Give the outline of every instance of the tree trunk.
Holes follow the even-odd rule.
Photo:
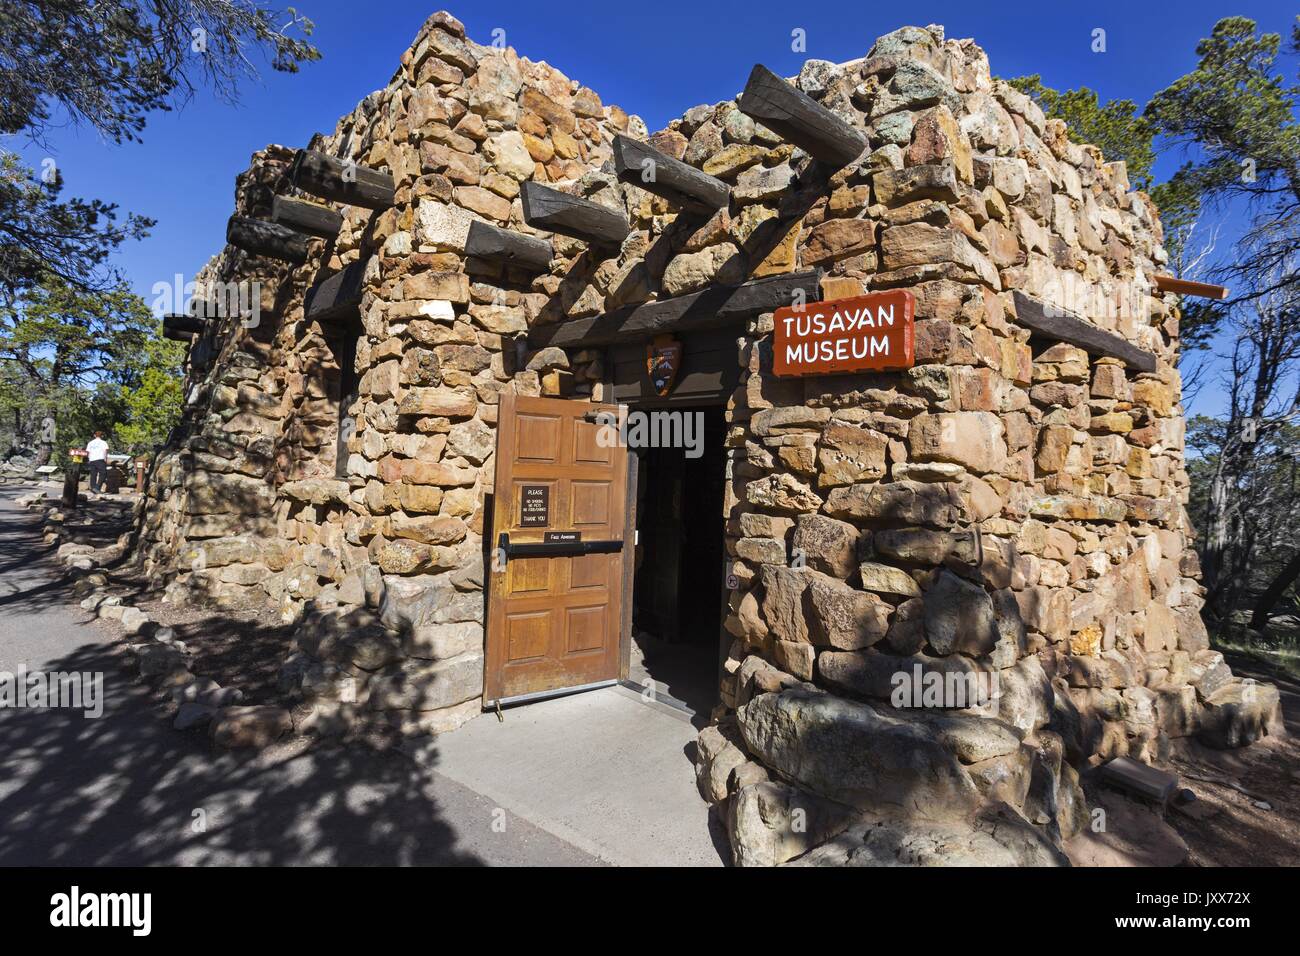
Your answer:
[[[1221,587],[1221,574],[1223,566],[1228,533],[1227,509],[1228,483],[1224,465],[1224,455],[1221,451],[1216,471],[1211,483],[1205,540],[1201,558],[1203,583],[1209,595],[1217,595]]]
[[[1255,606],[1250,625],[1253,630],[1262,631],[1267,624],[1272,610],[1290,585],[1300,578],[1300,552],[1297,552],[1270,584],[1258,600]]]

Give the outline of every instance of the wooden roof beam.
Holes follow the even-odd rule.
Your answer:
[[[1155,274],[1154,279],[1154,284],[1159,291],[1173,293],[1184,296],[1194,296],[1222,300],[1226,298],[1229,290],[1223,286],[1193,281],[1163,274]]]
[[[625,215],[606,206],[529,181],[520,185],[524,220],[531,227],[576,238],[597,246],[616,246],[622,243],[631,230]]]
[[[395,202],[395,183],[393,177],[388,174],[325,154],[316,150],[302,149],[297,152],[288,170],[288,179],[291,185],[312,195],[335,202],[377,210],[389,209]]]
[[[465,248],[467,257],[482,259],[520,268],[533,272],[544,272],[548,270],[553,256],[552,244],[545,240],[509,231],[489,224],[480,220],[473,220],[470,225]]]
[[[528,334],[529,346],[590,347],[637,341],[670,332],[685,332],[716,328],[800,301],[815,302],[820,299],[821,269],[754,280],[737,287],[712,286],[698,292],[627,307],[606,314],[533,327]]]
[[[317,204],[296,200],[277,195],[273,197],[271,218],[272,222],[301,233],[329,240],[336,237],[342,226],[343,218],[338,212]]]
[[[730,189],[726,183],[691,166],[666,155],[646,144],[622,135],[616,135],[612,141],[616,176],[622,182],[633,185],[666,199],[684,210],[711,216],[717,209],[729,205]]]
[[[184,336],[183,340],[188,341],[189,336],[201,333],[204,329],[206,322],[204,318],[192,315],[174,314],[163,315],[163,323],[164,335],[169,331],[174,331]]]
[[[305,263],[309,254],[309,238],[284,226],[262,220],[234,216],[229,220],[226,235],[227,243],[252,254],[270,257],[299,265]]]
[[[1116,334],[1099,328],[1058,308],[1049,306],[1017,290],[1013,294],[1017,320],[1036,334],[1073,345],[1095,356],[1106,356],[1118,358],[1139,371],[1152,372],[1156,369],[1156,355],[1142,349]]]
[[[359,310],[364,288],[366,260],[358,260],[344,267],[308,290],[304,302],[304,317],[309,320],[329,322],[344,318]]]
[[[846,166],[862,154],[868,144],[865,134],[759,63],[754,66],[739,102],[739,110],[817,159],[837,168]]]

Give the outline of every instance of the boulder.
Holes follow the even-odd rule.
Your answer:
[[[932,681],[941,681],[943,692],[935,706],[970,706],[984,699],[986,689],[993,691],[994,671],[964,656],[932,657],[921,654],[906,656],[882,653],[872,647],[862,651],[825,651],[818,657],[819,679],[828,686],[856,695],[889,702],[897,707],[925,706],[925,689]]]
[[[1207,745],[1219,749],[1232,749],[1245,746],[1267,735],[1285,735],[1277,686],[1247,679],[1230,683],[1218,688],[1206,699],[1198,738]]]
[[[945,461],[959,464],[977,473],[1001,473],[1007,464],[1004,426],[998,416],[990,412],[971,411],[946,413],[922,413],[911,420],[908,433],[908,442],[911,459],[919,461]]]
[[[963,515],[959,485],[949,482],[928,483],[909,481],[895,481],[883,484],[878,483],[858,484],[832,489],[826,501],[825,509],[831,516],[843,519],[859,519],[905,525],[920,525],[941,528],[952,527]]]
[[[765,563],[760,570],[760,578],[763,588],[762,614],[768,629],[779,639],[789,641],[808,641],[808,621],[804,611],[803,593],[812,574],[817,573],[806,569],[798,569]]]
[[[733,721],[708,727],[701,731],[697,738],[695,769],[698,789],[702,798],[711,803],[719,803],[729,796],[728,785],[732,771],[747,761],[747,755],[737,745],[739,737]]]
[[[858,817],[858,813],[851,808],[784,783],[768,781],[744,787],[737,792],[727,811],[727,825],[735,866],[777,866],[804,853],[836,835]]]
[[[447,660],[429,662],[412,660],[384,671],[371,679],[369,705],[371,710],[408,710],[429,711],[442,709],[465,702],[482,694],[483,653],[475,650]]]
[[[837,837],[799,859],[794,865],[809,866],[1019,867],[1068,866],[1070,862],[1042,833],[1007,804],[995,804],[977,817],[974,824],[876,821],[850,827]]]
[[[136,654],[140,674],[145,677],[158,677],[186,669],[186,655],[179,649],[171,645],[151,643],[129,645]]]
[[[864,590],[876,593],[901,597],[920,597],[921,591],[912,577],[901,569],[875,562],[864,562],[859,565],[860,579]]]
[[[925,632],[928,643],[940,655],[958,653],[977,658],[991,651],[1000,637],[991,597],[983,587],[963,579],[947,570],[941,570],[925,597]]]
[[[924,723],[892,718],[864,703],[841,698],[803,684],[778,693],[760,694],[738,710],[738,721],[746,749],[764,764],[792,781],[828,799],[880,815],[901,815],[923,819],[942,819],[969,815],[979,802],[979,793],[956,757]]]
[[[822,499],[805,484],[789,474],[779,473],[749,482],[745,488],[745,497],[750,504],[782,514],[795,514],[818,511],[822,504]]]
[[[211,720],[217,709],[207,705],[195,702],[185,702],[180,705],[173,723],[174,730],[186,730],[193,727],[206,726]]]
[[[858,590],[843,582],[817,572],[809,572],[807,586],[804,592],[805,617],[809,619],[809,639],[815,646],[826,646],[843,650],[854,650],[868,647],[882,639],[887,632],[891,607],[874,594]]]
[[[1021,660],[1014,666],[997,672],[998,690],[996,716],[1018,730],[1021,734],[1029,735],[1048,725],[1052,716],[1054,700],[1054,689],[1037,656],[1029,656]]]
[[[843,580],[850,576],[855,565],[858,542],[860,534],[859,530],[847,522],[816,514],[803,514],[796,519],[792,545],[795,552],[802,554],[808,567]]]
[[[264,748],[292,731],[293,723],[289,711],[283,708],[267,705],[252,705],[226,707],[216,711],[212,716],[209,730],[212,741],[218,746],[228,749],[253,748]]]

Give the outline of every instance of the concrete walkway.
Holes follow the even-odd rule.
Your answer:
[[[622,687],[612,687],[505,710],[503,721],[488,713],[426,746],[437,749],[438,772],[497,802],[507,810],[604,861],[618,865],[667,865],[720,866],[727,851],[724,836],[715,824],[711,829],[708,807],[697,792],[692,759],[696,732],[685,713],[642,700],[637,693]]]

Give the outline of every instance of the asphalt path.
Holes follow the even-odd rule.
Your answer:
[[[127,669],[128,656],[110,629],[80,609],[48,546],[41,544],[39,515],[16,507],[12,501],[31,487],[0,486],[0,673],[72,673],[102,676],[103,713],[97,717],[67,707],[0,706],[0,866],[77,865],[591,865],[601,860],[497,805],[493,800],[439,773],[437,739],[419,748],[418,760],[402,750],[379,751],[362,746],[283,747],[255,755],[215,751],[201,734],[175,732],[146,687]]]

